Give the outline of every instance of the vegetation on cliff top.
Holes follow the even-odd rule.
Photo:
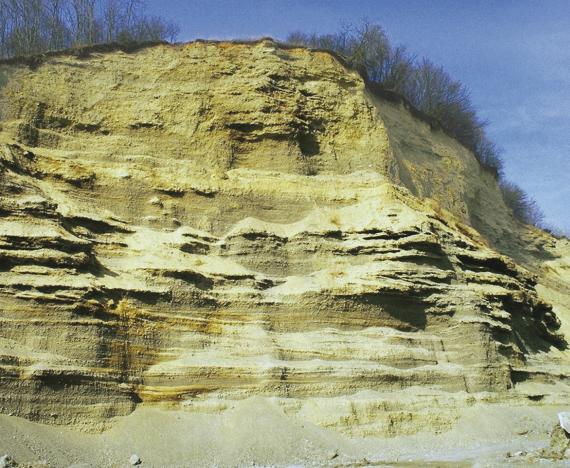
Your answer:
[[[125,43],[166,40],[174,40],[178,32],[177,26],[158,17],[147,16],[143,0],[0,0],[0,58],[31,55],[62,49],[114,42]]]

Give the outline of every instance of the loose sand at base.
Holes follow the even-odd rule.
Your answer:
[[[129,465],[129,456],[138,454],[146,467],[259,466],[388,466],[394,465],[417,466],[499,466],[504,465],[527,466],[535,462],[545,466],[570,466],[569,462],[554,463],[516,453],[537,451],[549,444],[549,434],[557,419],[556,414],[564,407],[517,408],[495,405],[477,405],[466,410],[453,430],[440,434],[421,434],[391,438],[351,438],[287,416],[271,399],[255,397],[238,403],[227,411],[217,414],[200,414],[141,406],[129,416],[118,419],[111,429],[98,435],[29,422],[24,419],[0,415],[0,453],[7,453],[22,465],[43,466],[121,467]]]

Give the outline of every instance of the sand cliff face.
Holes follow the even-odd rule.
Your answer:
[[[492,175],[481,169],[472,154],[442,132],[413,116],[404,106],[369,94],[361,78],[327,53],[283,48],[268,40],[253,44],[207,43],[149,47],[130,54],[119,51],[84,56],[54,55],[33,69],[23,65],[0,65],[5,84],[0,91],[0,411],[38,421],[101,428],[140,405],[169,405],[202,412],[221,412],[233,402],[256,394],[273,397],[287,414],[356,435],[413,433],[421,428],[450,429],[462,407],[480,400],[542,405],[566,400],[569,357],[565,337],[569,321],[568,243],[516,224],[505,207]]]

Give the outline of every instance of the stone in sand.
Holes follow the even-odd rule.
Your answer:
[[[563,429],[562,424],[556,424],[551,434],[550,446],[542,451],[541,455],[545,458],[557,460],[561,460],[568,456],[567,452],[570,448],[570,435]]]
[[[8,455],[6,454],[0,457],[0,468],[7,468],[16,467],[19,465]]]

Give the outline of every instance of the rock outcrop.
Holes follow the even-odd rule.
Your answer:
[[[270,40],[249,44],[196,42],[184,45],[158,45],[133,52],[93,50],[88,56],[52,55],[30,65],[16,63],[0,65],[0,275],[0,411],[45,423],[74,424],[93,429],[107,427],[114,417],[129,414],[138,404],[177,406],[192,411],[217,412],[250,395],[273,397],[288,414],[354,435],[387,435],[451,428],[462,407],[480,401],[528,404],[558,403],[568,398],[569,258],[568,242],[516,223],[503,202],[493,175],[481,168],[470,152],[401,104],[369,93],[361,77],[326,52],[282,47]]]

